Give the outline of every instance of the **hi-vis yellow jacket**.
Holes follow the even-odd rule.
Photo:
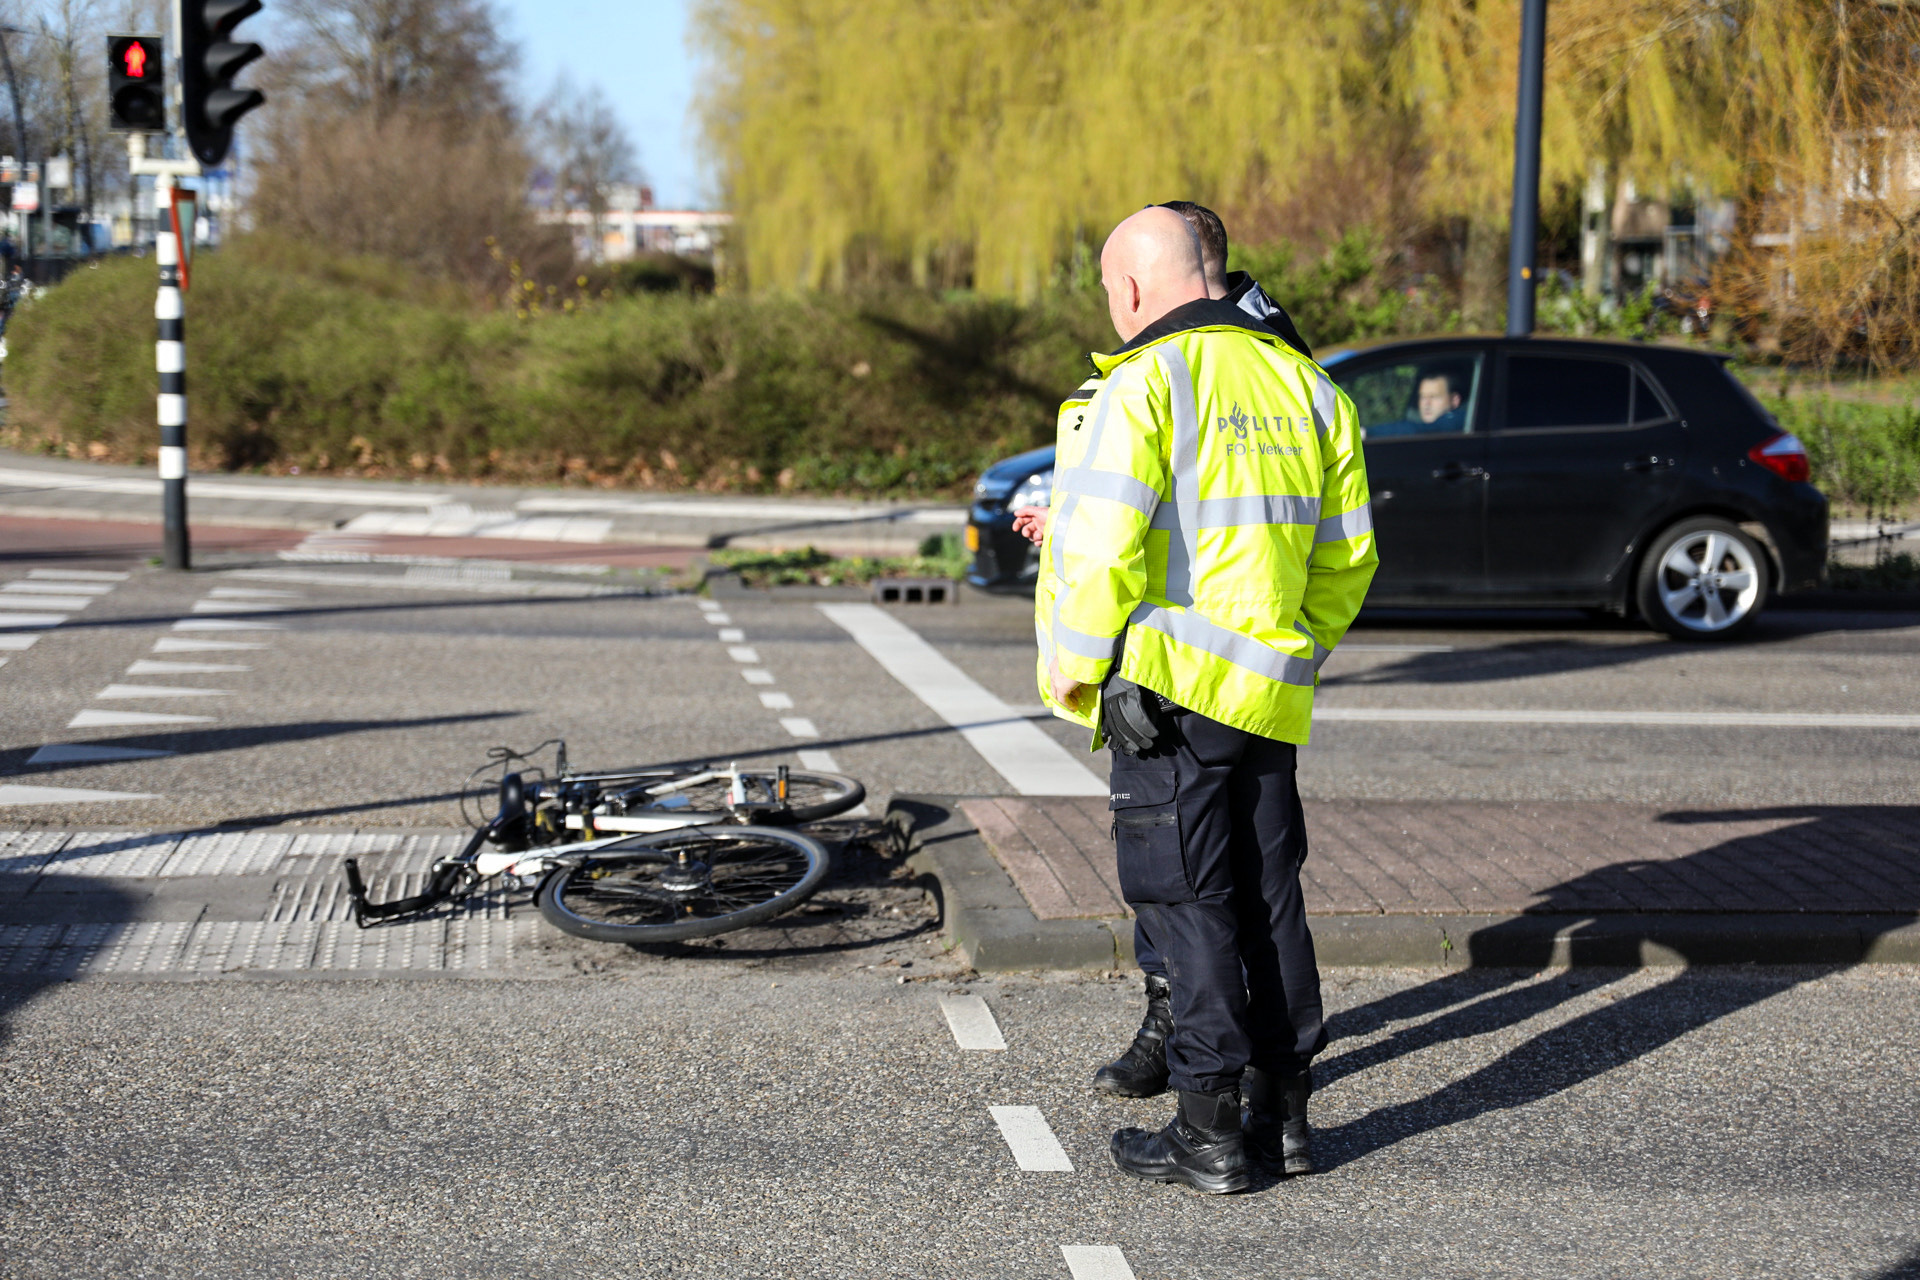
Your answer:
[[[1040,695],[1060,715],[1093,727],[1098,719],[1053,703],[1048,666],[1090,686],[1105,683],[1117,656],[1121,676],[1217,721],[1281,741],[1306,743],[1319,668],[1356,616],[1377,565],[1361,439],[1353,404],[1316,365],[1230,303],[1200,300],[1179,307],[1114,354],[1092,357],[1101,377],[1088,400],[1070,398],[1061,411],[1049,526],[1042,547],[1036,602]]]

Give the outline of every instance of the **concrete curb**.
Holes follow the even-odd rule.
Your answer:
[[[1920,964],[1920,925],[1911,914],[1726,913],[1595,915],[1316,915],[1310,920],[1320,964],[1331,967],[1662,967],[1741,964]],[[1132,925],[1128,919],[1039,919],[952,797],[903,795],[892,799],[886,819],[904,833],[913,851],[908,864],[936,881],[946,935],[967,961],[979,971],[1050,969],[1110,970],[1132,964]]]

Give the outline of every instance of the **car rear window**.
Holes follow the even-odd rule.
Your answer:
[[[1625,426],[1631,421],[1631,401],[1634,373],[1628,365],[1613,360],[1524,355],[1509,357],[1505,423],[1508,430]]]

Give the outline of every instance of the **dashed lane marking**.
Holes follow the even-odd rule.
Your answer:
[[[155,675],[235,673],[249,672],[251,668],[244,665],[217,663],[166,661],[142,659],[134,662],[126,669],[126,674],[132,676]]]
[[[212,723],[215,717],[191,715],[126,711],[111,711],[89,709],[78,712],[68,723],[68,728],[122,727],[173,724]]]
[[[10,609],[37,609],[58,610],[71,612],[82,610],[94,603],[95,597],[87,595],[49,594],[44,591],[30,593],[14,591],[0,596],[0,605]]]
[[[995,1106],[989,1109],[1020,1170],[1040,1172],[1073,1172],[1073,1166],[1038,1107],[1026,1106]]]
[[[175,622],[171,629],[178,632],[221,632],[276,631],[285,630],[281,624],[262,621],[250,621],[221,618],[186,618]]]
[[[1062,1245],[1062,1252],[1072,1280],[1135,1280],[1135,1274],[1126,1260],[1123,1252],[1118,1246],[1092,1245]]]
[[[115,684],[108,685],[94,697],[103,700],[214,696],[228,696],[231,691],[198,687],[133,684]]]
[[[709,611],[704,615],[707,621],[716,625],[726,625],[731,623],[730,615],[724,612],[716,611]]]
[[[302,593],[275,589],[226,587],[216,587],[209,593],[210,597],[220,599],[303,599]]]
[[[44,581],[64,581],[102,583],[115,583],[128,580],[132,574],[127,572],[36,568],[29,572],[29,579]]]
[[[31,647],[40,637],[30,634],[12,634],[0,632],[0,651],[21,652]]]
[[[1108,795],[1108,785],[1046,733],[971,678],[907,626],[875,606],[866,604],[823,604],[816,607],[853,637],[885,670],[963,736],[973,748],[1021,794],[1054,795]]]
[[[736,644],[745,642],[745,634],[743,629],[730,627],[723,627],[717,633],[717,638],[724,644]]]
[[[743,669],[741,673],[747,683],[755,685],[770,685],[776,682],[772,673],[768,670],[756,668]]]
[[[152,647],[152,652],[161,653],[182,652],[237,651],[262,650],[269,647],[261,643],[217,640],[205,638],[189,638],[168,636],[159,638]]]
[[[169,757],[177,753],[171,751],[125,747],[108,747],[79,744],[49,744],[38,748],[26,763],[33,764],[97,763],[102,762]]]
[[[63,596],[98,596],[107,594],[114,590],[114,584],[34,580],[13,580],[0,586],[0,593],[11,594],[57,594]]]
[[[790,710],[795,706],[791,696],[782,692],[763,692],[759,696],[762,706],[768,709],[781,710]]]
[[[194,603],[190,611],[195,614],[252,614],[284,611],[286,606],[281,604],[253,601],[204,599]]]
[[[0,629],[42,629],[56,627],[68,620],[69,615],[65,613],[24,613],[0,612]]]
[[[939,1004],[959,1049],[973,1051],[1006,1051],[1006,1043],[995,1018],[983,998],[972,995],[941,995]]]
[[[729,656],[738,663],[750,665],[757,665],[760,661],[760,657],[754,648],[746,646],[733,646],[728,648]]]
[[[694,602],[701,611],[709,615],[722,611],[722,606],[713,600],[695,597]]]
[[[780,724],[793,736],[799,738],[817,738],[821,736],[817,728],[809,718],[801,717],[781,717]]]
[[[105,801],[118,801],[157,798],[149,793],[127,793],[87,789],[0,784],[0,806],[78,803]]]
[[[1920,727],[1920,715],[1674,711],[1414,708],[1363,708],[1315,706],[1314,717],[1317,722],[1429,724],[1469,724],[1708,728],[1805,728],[1910,730]]]

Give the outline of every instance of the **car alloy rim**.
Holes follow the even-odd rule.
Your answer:
[[[1675,620],[1692,630],[1709,633],[1725,630],[1749,616],[1758,601],[1761,582],[1758,563],[1744,541],[1715,530],[1700,530],[1684,536],[1669,547],[1660,561],[1657,585],[1663,605]]]

